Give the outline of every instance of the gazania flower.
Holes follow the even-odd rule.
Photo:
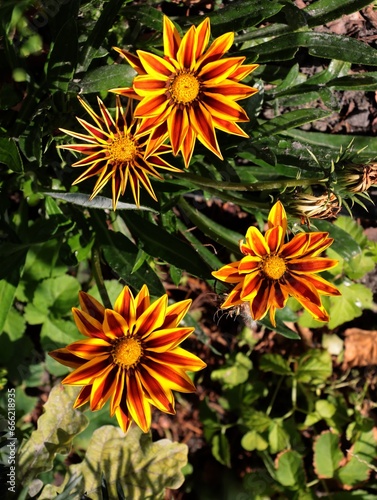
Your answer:
[[[308,193],[296,193],[287,200],[288,210],[295,215],[301,218],[304,222],[309,220],[311,218],[325,219],[336,218],[341,209],[338,198],[334,193],[326,191],[315,196]]]
[[[345,165],[342,171],[338,175],[338,184],[341,190],[351,193],[365,193],[371,186],[375,186],[377,183],[377,163],[374,162],[369,164],[351,164]]]
[[[59,146],[60,148],[75,151],[83,154],[86,156],[71,166],[88,168],[77,178],[73,184],[78,183],[93,176],[99,176],[90,199],[94,198],[111,178],[112,184],[112,202],[114,211],[121,194],[123,195],[129,182],[136,205],[139,206],[140,192],[140,184],[144,186],[153,199],[157,199],[149,179],[151,177],[162,179],[156,168],[177,172],[181,171],[172,166],[162,159],[159,155],[171,152],[171,148],[162,144],[149,156],[146,152],[146,138],[141,137],[139,130],[141,121],[133,119],[129,103],[125,112],[120,104],[120,99],[117,95],[116,104],[116,116],[114,120],[102,101],[98,98],[101,116],[97,115],[89,105],[79,97],[79,101],[94,121],[95,126],[77,117],[79,122],[89,134],[87,135],[63,129],[59,129],[72,137],[84,141],[84,143]]]
[[[248,115],[236,101],[246,98],[256,93],[257,89],[240,83],[247,75],[257,68],[257,64],[242,65],[246,57],[232,57],[222,58],[234,42],[234,33],[227,33],[219,37],[208,47],[210,36],[210,18],[205,19],[198,27],[192,26],[182,39],[174,25],[168,18],[164,16],[164,58],[138,49],[136,56],[117,48],[139,75],[134,78],[132,89],[112,89],[115,93],[132,96],[141,100],[135,111],[135,115],[143,120],[141,128],[142,132],[151,131],[147,152],[153,151],[169,137],[174,153],[182,152],[186,167],[189,165],[196,139],[220,158],[222,158],[216,135],[215,129],[244,137],[249,137],[237,124],[237,122],[248,122]]]
[[[278,201],[271,209],[268,219],[268,228],[264,237],[256,227],[249,227],[246,236],[246,242],[240,242],[240,250],[245,256],[239,261],[226,265],[212,274],[219,280],[236,285],[221,307],[225,308],[239,305],[245,302],[249,302],[252,317],[256,320],[262,319],[269,310],[272,325],[276,326],[275,315],[276,308],[284,308],[289,296],[295,297],[306,310],[316,319],[320,321],[328,321],[329,317],[321,302],[320,295],[340,295],[339,291],[331,284],[316,273],[332,268],[336,265],[338,261],[318,256],[333,243],[333,239],[328,237],[328,232],[301,233],[296,235],[288,242],[284,243],[287,230],[287,219],[283,205]]]
[[[195,392],[195,387],[185,371],[199,371],[207,365],[197,357],[178,346],[195,328],[178,326],[190,306],[192,300],[185,300],[168,306],[167,294],[151,304],[148,288],[144,286],[134,299],[129,287],[125,287],[117,299],[113,310],[104,308],[98,301],[84,292],[79,293],[81,309],[73,308],[74,319],[79,330],[86,338],[49,353],[55,359],[64,365],[75,368],[62,382],[63,384],[83,386],[74,404],[75,408],[89,402],[92,411],[101,409],[110,398],[110,415],[115,414],[122,430],[126,432],[133,420],[146,433],[151,426],[151,404],[166,413],[175,414],[173,390],[184,392]]]

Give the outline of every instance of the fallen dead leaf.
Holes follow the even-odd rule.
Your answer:
[[[344,332],[345,338],[345,348],[343,366],[344,369],[351,368],[355,366],[368,366],[377,364],[377,330],[364,330],[357,328],[349,328]]]

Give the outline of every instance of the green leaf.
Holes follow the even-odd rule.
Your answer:
[[[23,275],[23,280],[27,283],[34,281],[38,281],[44,278],[50,277],[54,273],[58,271],[56,266],[60,244],[57,240],[52,239],[41,244],[37,244],[30,246],[27,255]]]
[[[63,316],[69,312],[73,306],[76,306],[78,302],[78,293],[80,290],[80,285],[76,278],[68,275],[63,275],[53,278],[45,279],[37,285],[34,293],[33,300],[26,305],[25,310],[25,319],[31,324],[39,324],[43,323],[49,314],[58,317]]]
[[[280,54],[285,50],[289,50],[293,47],[307,47],[309,52],[313,56],[339,60],[356,64],[377,66],[377,54],[375,49],[358,40],[349,37],[328,33],[322,33],[311,31],[306,31],[287,34],[284,34],[264,43],[259,44],[254,48],[242,52],[252,57],[258,56],[258,62],[264,62],[274,61],[276,52]]]
[[[86,94],[103,92],[113,88],[130,87],[132,86],[133,78],[137,73],[132,67],[126,64],[115,64],[111,66],[102,66],[91,71],[86,74],[80,83],[81,93]]]
[[[288,362],[288,361],[279,354],[266,354],[262,356],[259,367],[263,371],[268,372],[272,372],[279,375],[293,375]]]
[[[328,328],[333,329],[344,323],[362,315],[363,309],[373,309],[373,294],[371,290],[362,284],[356,283],[358,284],[342,284],[338,286],[338,288],[342,295],[337,297],[330,297],[330,311],[329,309],[330,320],[328,323]]]
[[[241,352],[238,352],[235,357],[228,357],[224,366],[216,370],[212,371],[211,375],[211,379],[215,381],[220,381],[226,389],[244,383],[248,378],[249,372],[252,367],[252,363],[248,356],[247,356]]]
[[[78,45],[77,26],[75,18],[71,18],[63,25],[56,38],[51,51],[47,67],[47,73],[46,77],[50,88],[66,92],[75,72],[75,70],[78,58]]]
[[[80,60],[79,71],[85,72],[89,67],[92,61],[96,56],[106,36],[108,35],[109,31],[113,26],[119,10],[124,4],[129,2],[131,0],[110,0],[104,4],[100,16],[91,32],[89,34],[85,44],[80,54]]]
[[[0,331],[3,331],[7,333],[11,341],[15,341],[22,338],[24,334],[26,327],[26,322],[23,315],[20,314],[15,308],[11,308],[8,312],[6,319],[4,323],[3,328],[0,328]],[[0,294],[1,292],[1,286],[0,288]]]
[[[80,475],[84,478],[82,489],[75,491],[77,498],[85,492],[92,500],[102,500],[101,487],[101,478],[104,473],[108,489],[109,498],[118,498],[117,487],[117,481],[123,492],[125,498],[136,500],[151,498],[158,500],[163,500],[165,488],[175,489],[181,486],[184,480],[181,469],[187,462],[187,454],[188,450],[185,444],[174,443],[167,439],[152,442],[150,434],[145,434],[136,426],[132,426],[126,435],[117,427],[107,425],[100,428],[95,431],[90,442],[83,463],[70,466],[70,473],[74,475]]]
[[[261,451],[268,449],[268,443],[259,433],[254,430],[250,430],[244,435],[241,440],[241,445],[244,449],[248,451],[252,451],[256,450]]]
[[[16,144],[15,140],[2,137],[0,137],[0,164],[4,164],[11,170],[18,173],[23,172],[23,162]]]
[[[298,127],[310,122],[330,116],[333,112],[319,109],[300,109],[298,110],[290,111],[276,117],[266,122],[254,129],[252,133],[255,138],[259,138],[261,136],[267,136],[276,134],[287,131],[288,129]]]
[[[290,437],[284,428],[281,421],[276,419],[273,420],[269,429],[268,439],[269,445],[269,450],[271,454],[275,454],[283,450],[288,448],[290,445]]]
[[[214,435],[212,439],[212,453],[215,459],[223,465],[230,468],[231,466],[231,453],[230,449],[229,442],[224,432],[221,432]]]
[[[327,478],[333,478],[336,470],[339,468],[341,460],[344,458],[340,449],[339,436],[329,431],[325,431],[316,438],[314,445],[314,466],[316,474],[320,479]]]
[[[374,467],[371,465],[377,454],[377,443],[373,429],[369,431],[361,433],[358,439],[354,445],[348,452],[349,462],[343,467],[337,471],[336,478],[342,482],[342,484],[350,488],[355,486],[361,482],[366,481]]]
[[[159,10],[154,7],[147,5],[132,5],[127,8],[127,19],[134,19],[140,22],[141,25],[146,26],[151,29],[161,33],[163,29],[163,13]],[[162,46],[162,40],[161,43]]]
[[[317,349],[314,349],[302,355],[298,360],[295,376],[299,382],[301,382],[316,385],[323,383],[332,375],[332,362],[330,354],[326,351],[322,351]]]
[[[52,389],[48,399],[44,406],[44,413],[39,417],[37,430],[33,431],[29,439],[21,444],[18,454],[18,463],[17,472],[18,480],[22,485],[26,485],[39,474],[52,469],[54,457],[57,453],[68,454],[70,450],[73,437],[87,426],[87,420],[80,410],[73,410],[73,404],[79,392],[79,388],[58,385]]]
[[[137,258],[138,252],[138,248],[127,238],[123,234],[109,231],[105,239],[102,243],[103,256],[108,264],[114,271],[114,272],[124,280],[126,284],[131,286],[139,291],[145,283],[151,294],[157,296],[163,295],[165,291],[158,277],[149,265],[145,263],[136,271],[133,273],[134,264]]]
[[[334,239],[334,241],[331,246],[331,249],[338,253],[342,258],[348,261],[352,259],[357,255],[361,253],[361,249],[359,245],[348,231],[342,228],[327,221],[323,220],[315,220],[313,226],[320,231],[329,232],[330,236]],[[351,221],[348,217],[345,218]]]
[[[0,280],[0,295],[1,299],[0,318],[0,332],[2,331],[7,318],[8,312],[11,310],[16,292],[17,287],[20,279],[20,274],[22,271],[22,267],[18,266],[10,269],[9,274],[6,279]],[[1,264],[4,265],[4,262]]]
[[[312,27],[326,24],[333,20],[338,19],[347,14],[351,14],[360,10],[364,7],[370,4],[370,0],[319,0],[309,5],[304,9],[304,13],[308,15],[307,22],[308,20],[308,26]]]
[[[143,250],[150,255],[164,260],[189,273],[206,279],[210,278],[210,272],[206,265],[202,260],[194,248],[175,236],[166,231],[163,227],[153,224],[134,213],[129,213],[125,221],[131,232],[142,244]]]
[[[81,193],[72,193],[50,192],[45,192],[42,194],[50,196],[53,198],[62,200],[75,205],[91,208],[107,210],[112,210],[112,199],[97,195],[93,200],[90,200],[90,195],[85,194]],[[137,209],[150,211],[155,212],[152,208],[142,206],[138,208],[136,205],[122,202],[118,202],[117,206],[117,210],[133,210]]]
[[[275,479],[282,485],[294,490],[305,488],[306,479],[304,466],[302,458],[300,454],[293,450],[288,450],[281,453],[277,458],[275,464],[276,470]]]

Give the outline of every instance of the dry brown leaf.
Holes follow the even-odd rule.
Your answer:
[[[357,328],[349,328],[344,332],[345,338],[345,347],[343,367],[345,369],[357,366],[367,366],[377,364],[377,330],[364,330]]]

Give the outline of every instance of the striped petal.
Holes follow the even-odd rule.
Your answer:
[[[75,323],[80,333],[84,335],[89,337],[103,339],[107,339],[103,332],[102,325],[98,320],[94,318],[88,313],[77,308],[72,308],[72,311]]]
[[[106,309],[105,314],[103,325],[103,331],[106,336],[110,339],[116,339],[124,336],[129,333],[129,326],[125,318],[115,311],[114,310]]]
[[[314,273],[324,271],[331,268],[335,267],[339,261],[331,259],[318,257],[310,257],[308,258],[302,258],[298,259],[290,260],[288,264],[288,269],[297,273]]]
[[[151,407],[145,396],[139,376],[138,372],[134,372],[134,376],[127,376],[127,404],[128,410],[132,418],[136,423],[144,432],[148,432],[151,424]]]
[[[147,365],[140,368],[139,373],[140,378],[143,386],[149,397],[155,406],[161,411],[171,414],[175,414],[174,401],[174,397],[170,389],[165,387],[158,382],[154,376],[149,373]]]
[[[208,92],[204,92],[203,102],[204,102],[206,107],[211,114],[221,119],[227,119],[231,121],[241,121],[245,122],[250,121],[246,113],[241,106],[227,97],[219,94],[212,94]]]
[[[165,318],[160,328],[163,329],[167,329],[177,327],[181,320],[185,316],[189,309],[192,303],[192,299],[185,299],[187,300],[180,301],[170,305],[166,308]]]
[[[183,369],[177,368],[175,369],[162,363],[158,363],[154,359],[148,358],[140,364],[147,369],[151,375],[155,377],[160,384],[173,390],[174,390],[186,393],[195,391],[195,387],[190,378],[186,374]]]
[[[73,408],[78,408],[82,406],[87,403],[90,399],[91,391],[92,387],[91,385],[87,385],[82,388],[79,393],[77,397],[73,406]]]
[[[92,384],[95,378],[99,376],[108,369],[108,366],[112,359],[112,357],[108,355],[103,355],[95,358],[85,363],[85,364],[78,368],[63,379],[62,383],[69,385],[85,385]]]
[[[134,330],[134,334],[138,334],[144,339],[154,330],[156,330],[160,328],[164,321],[166,311],[167,303],[167,295],[163,295],[162,297],[158,299],[143,312],[136,322]]]
[[[67,350],[76,356],[87,360],[92,359],[97,356],[111,353],[112,345],[108,341],[98,338],[91,338],[77,341],[70,344],[67,348]]]
[[[209,63],[215,61],[219,59],[229,50],[232,45],[234,41],[234,33],[230,32],[222,35],[214,40],[210,47],[208,49],[198,60],[196,69],[198,70]]]
[[[287,218],[285,210],[281,202],[279,201],[274,204],[274,205],[271,209],[268,218],[268,224],[269,228],[271,228],[275,226],[281,226],[283,229],[284,233],[286,233],[288,224],[287,223]]]
[[[222,281],[229,283],[238,283],[242,278],[238,270],[239,265],[243,261],[238,261],[226,265],[217,271],[213,271],[211,274],[216,278]]]
[[[148,354],[151,351],[159,353],[164,352],[171,349],[175,347],[185,340],[188,336],[192,334],[195,329],[191,327],[187,327],[185,328],[182,327],[178,328],[174,328],[157,330],[151,333],[146,340],[145,345]]]
[[[207,47],[210,37],[210,19],[206,18],[196,29],[196,34],[197,42],[195,54],[195,60],[197,60],[204,52]]]
[[[195,62],[195,56],[197,48],[197,43],[196,28],[193,26],[191,26],[184,36],[178,49],[176,58],[181,68],[189,69],[193,69]]]
[[[197,371],[202,369],[208,366],[201,359],[185,350],[179,347],[177,347],[174,349],[166,352],[162,352],[155,356],[149,354],[148,357],[153,359],[158,362],[168,364],[166,365],[182,368],[189,371]]]
[[[61,348],[47,353],[54,359],[65,366],[73,368],[76,368],[87,362],[80,357],[73,354],[66,348]]]
[[[264,238],[258,229],[254,226],[250,226],[246,234],[246,245],[251,251],[255,255],[259,257],[263,257],[271,252]]]
[[[203,144],[206,147],[210,150],[221,159],[223,159],[219,147],[216,136],[211,117],[211,115],[200,102],[196,108],[190,108],[189,113],[190,121],[197,135],[197,137]]]
[[[189,126],[189,120],[186,108],[173,107],[172,111],[168,117],[167,122],[169,136],[173,151],[176,156],[184,140],[188,130]]]
[[[110,364],[107,369],[101,375],[96,378],[93,382],[90,399],[90,407],[92,411],[100,410],[104,405],[113,393],[115,389],[115,385],[117,381],[117,374],[119,367],[115,365]]]
[[[276,226],[266,231],[265,235],[265,239],[268,247],[270,248],[270,252],[273,253],[277,252],[280,248],[283,242],[284,242],[284,238],[286,234],[282,226]]]
[[[158,77],[161,75],[169,76],[175,73],[175,68],[169,61],[158,56],[154,54],[140,50],[138,50],[137,53],[143,67],[150,76]]]
[[[177,59],[177,52],[179,47],[181,43],[181,38],[179,34],[172,21],[166,16],[164,16],[163,21],[163,34],[164,52],[165,56],[173,59]]]
[[[100,303],[93,297],[85,292],[81,291],[79,293],[79,301],[81,309],[89,315],[94,318],[101,323],[103,321],[105,309],[103,305]]]

